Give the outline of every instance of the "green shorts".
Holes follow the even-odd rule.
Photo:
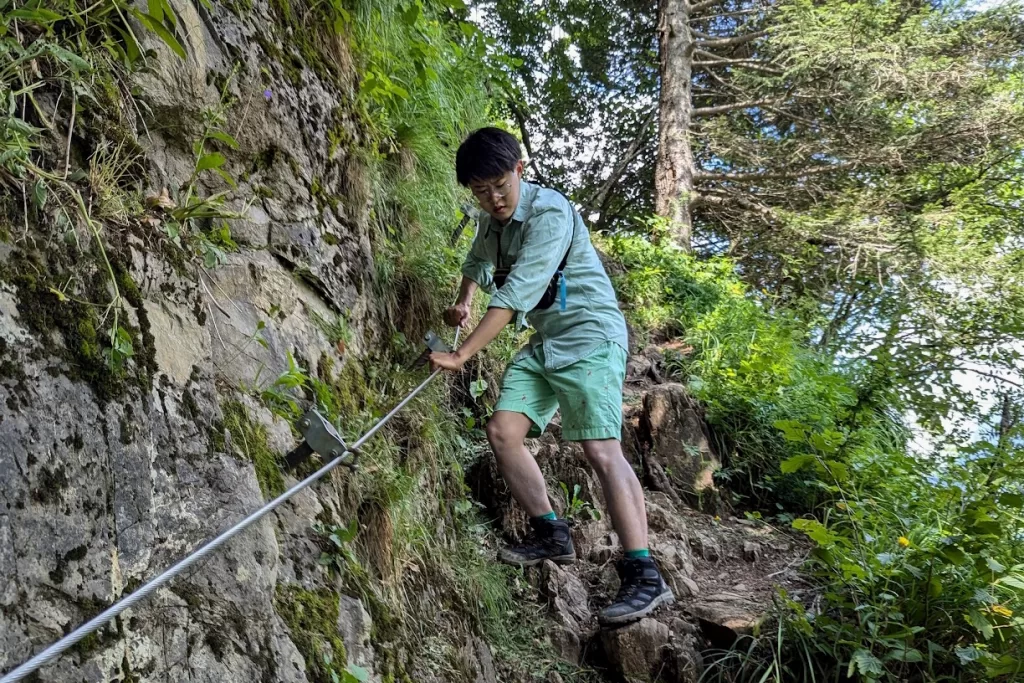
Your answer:
[[[540,435],[557,410],[561,407],[563,438],[570,441],[621,439],[622,419],[622,392],[625,375],[626,351],[613,341],[603,343],[579,361],[555,370],[545,370],[542,346],[535,348],[534,353],[508,366],[504,374],[500,396],[495,409],[525,414],[534,424],[527,436],[536,437]]]

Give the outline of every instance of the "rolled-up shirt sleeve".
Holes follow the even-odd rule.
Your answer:
[[[492,270],[494,265],[485,248],[485,237],[486,231],[484,225],[478,224],[477,231],[469,251],[462,265],[461,272],[467,278],[477,283],[479,287],[490,293],[494,293]]]
[[[569,203],[564,201],[538,208],[524,226],[523,241],[505,284],[495,293],[488,305],[523,312],[531,311],[540,301],[569,246],[572,238],[573,217]]]

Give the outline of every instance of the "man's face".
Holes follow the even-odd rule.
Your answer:
[[[483,181],[472,180],[469,186],[480,205],[488,214],[501,223],[509,221],[518,205],[520,193],[520,181],[524,167],[520,160],[514,170],[499,177]]]

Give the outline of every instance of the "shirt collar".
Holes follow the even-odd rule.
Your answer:
[[[536,187],[532,184],[524,180],[520,180],[520,194],[518,203],[516,208],[510,220],[523,223],[527,217],[536,193]]]

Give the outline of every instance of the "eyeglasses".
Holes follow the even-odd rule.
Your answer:
[[[501,198],[505,198],[511,191],[512,181],[511,179],[496,187],[476,188],[472,188],[473,195],[480,201],[489,201],[492,197]]]

